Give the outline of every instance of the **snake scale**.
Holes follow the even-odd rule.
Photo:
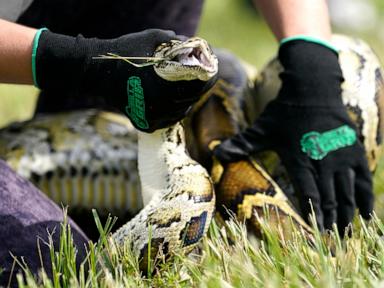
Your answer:
[[[107,211],[129,213],[136,216],[111,236],[120,245],[127,240],[131,241],[133,249],[142,260],[139,266],[145,271],[148,249],[148,240],[151,239],[151,255],[156,255],[160,250],[166,255],[179,247],[188,252],[205,234],[212,218],[216,200],[217,210],[225,217],[227,207],[240,219],[245,220],[249,229],[257,235],[261,235],[260,220],[265,212],[265,205],[275,208],[268,210],[271,226],[282,226],[284,233],[288,236],[292,224],[299,226],[310,233],[311,229],[301,218],[287,197],[292,188],[280,163],[271,151],[254,156],[246,161],[240,161],[223,167],[218,162],[212,162],[210,147],[215,140],[222,140],[240,131],[252,123],[268,102],[276,96],[280,83],[278,76],[281,67],[276,59],[270,61],[261,73],[251,73],[238,59],[218,51],[220,68],[218,81],[195,106],[185,121],[168,128],[147,134],[135,131],[127,119],[119,114],[95,110],[77,111],[37,116],[26,122],[12,124],[0,131],[0,154],[15,171],[32,181],[58,203],[64,203],[73,207],[96,208]],[[333,41],[340,49],[340,62],[345,79],[343,86],[343,100],[359,131],[359,136],[365,146],[371,170],[376,168],[382,148],[383,116],[384,106],[383,71],[377,58],[369,46],[361,40],[343,36],[335,36]],[[167,60],[155,65],[157,73],[167,75],[172,82],[183,77],[208,79],[217,67],[217,61],[204,39],[192,38],[185,42],[165,43],[159,47],[157,56]]]

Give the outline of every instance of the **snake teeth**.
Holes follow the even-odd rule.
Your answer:
[[[175,60],[178,62],[182,63],[183,65],[190,66],[196,66],[200,65],[200,61],[199,61],[201,53],[201,50],[200,50],[196,48],[191,48],[179,55],[177,55]]]
[[[199,66],[203,65],[207,68],[214,69],[214,64],[211,63],[209,54],[208,56],[206,52],[206,51],[199,46],[200,47],[189,48],[180,50],[178,54],[173,59],[172,57],[171,61],[175,61],[181,63],[182,65],[189,66]]]

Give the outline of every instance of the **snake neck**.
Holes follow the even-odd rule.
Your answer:
[[[185,139],[182,125],[178,123],[168,128],[158,130],[150,134],[142,132],[139,132],[138,137],[138,170],[142,185],[142,194],[144,206],[148,204],[157,191],[168,191],[170,175],[169,176],[170,166],[180,166],[190,161],[185,146]]]
[[[157,256],[158,249],[162,249],[164,254],[171,253],[177,248],[182,248],[187,253],[206,233],[214,211],[215,199],[212,182],[206,170],[194,160],[190,158],[185,146],[184,130],[182,124],[178,123],[168,128],[159,130],[151,134],[138,133],[138,167],[142,188],[143,200],[145,207],[130,221],[117,230],[111,237],[119,247],[129,240],[135,253],[140,259],[144,259],[141,263],[146,267],[148,251],[148,243],[152,238],[151,246]]]

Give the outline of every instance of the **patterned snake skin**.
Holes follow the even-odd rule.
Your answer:
[[[184,121],[185,129],[179,124],[152,134],[152,140],[134,130],[128,120],[122,115],[94,110],[39,116],[29,121],[10,125],[0,131],[0,154],[14,170],[30,180],[58,203],[84,208],[95,207],[99,210],[112,211],[122,213],[139,214],[115,233],[114,238],[118,244],[130,239],[137,254],[147,260],[149,228],[152,234],[151,256],[161,248],[166,253],[180,247],[190,250],[205,233],[212,217],[215,199],[210,178],[198,162],[211,172],[211,177],[215,185],[216,206],[223,218],[227,218],[226,208],[232,210],[239,219],[245,220],[250,230],[259,236],[261,232],[260,226],[268,205],[268,219],[273,227],[281,227],[286,236],[290,233],[292,226],[299,226],[309,233],[311,229],[302,219],[286,196],[290,196],[292,188],[280,163],[272,152],[255,155],[250,161],[240,161],[224,167],[211,159],[210,146],[216,140],[222,140],[242,130],[256,118],[268,102],[276,96],[280,84],[278,76],[281,67],[277,60],[271,60],[261,73],[250,73],[239,60],[225,52],[217,51],[219,58],[219,81],[195,106],[190,116]],[[368,45],[361,40],[335,35],[334,44],[340,48],[340,63],[346,80],[343,84],[343,100],[359,129],[359,136],[365,145],[372,172],[377,165],[382,146],[383,112],[384,106],[383,71],[377,58]],[[185,145],[192,157],[196,162],[187,156]],[[145,268],[147,263],[143,260],[140,265]],[[186,145],[184,141],[184,129],[186,134]]]

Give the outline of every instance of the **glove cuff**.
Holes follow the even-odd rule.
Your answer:
[[[103,43],[109,40],[100,40],[95,38],[87,39],[80,35],[76,37],[53,33],[46,29],[39,30],[34,39],[32,61],[32,67],[35,86],[44,89],[70,89],[74,87],[78,87],[83,78],[83,74],[88,70],[89,56],[97,56],[104,46]]]
[[[284,38],[280,41],[280,46],[291,41],[300,40],[309,42],[321,45],[327,48],[328,48],[338,54],[339,50],[338,48],[328,41],[325,40],[317,37],[306,35],[297,35],[293,36]]]
[[[32,72],[33,82],[35,87],[40,88],[37,82],[36,71],[36,57],[39,41],[41,34],[44,31],[49,29],[46,28],[42,28],[38,30],[37,31],[34,38],[32,46],[32,64],[31,62],[32,68]]]
[[[325,107],[342,105],[341,97],[341,84],[344,80],[338,59],[338,55],[335,50],[315,42],[299,39],[292,39],[281,44],[278,56],[284,70],[280,75],[282,82],[282,88],[279,95],[279,100],[295,105],[310,106],[323,106]]]

